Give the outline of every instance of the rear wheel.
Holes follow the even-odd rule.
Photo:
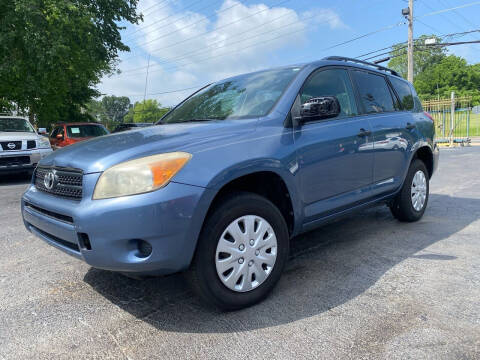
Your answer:
[[[416,159],[411,164],[402,189],[396,197],[391,207],[391,212],[399,221],[412,222],[420,220],[424,213],[428,202],[429,194],[429,176],[425,165],[421,160]]]
[[[289,237],[286,223],[280,211],[267,199],[252,193],[236,193],[224,199],[207,218],[202,231],[191,271],[192,283],[202,299],[223,310],[234,310],[250,306],[264,299],[273,288],[278,281],[288,258],[289,248]]]

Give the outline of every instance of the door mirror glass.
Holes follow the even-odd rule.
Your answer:
[[[341,107],[338,99],[334,96],[322,96],[320,97],[314,97],[310,99],[301,106],[300,117],[301,122],[305,122],[326,119],[330,118],[334,118],[340,115],[341,111]]]

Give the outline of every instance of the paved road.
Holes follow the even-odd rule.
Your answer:
[[[119,359],[249,359],[338,358],[391,359],[421,358],[442,359],[480,359],[480,147],[443,150],[439,171],[432,181],[430,203],[422,222],[403,225],[392,218],[387,208],[377,208],[327,226],[294,240],[291,261],[279,285],[266,301],[254,307],[234,313],[219,313],[202,307],[190,292],[181,275],[138,282],[110,272],[96,270],[48,246],[25,231],[20,218],[19,199],[28,179],[9,178],[0,182],[0,359],[104,358]]]

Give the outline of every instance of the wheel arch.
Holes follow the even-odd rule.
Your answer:
[[[210,204],[205,217],[204,221],[224,198],[235,192],[251,192],[263,196],[273,203],[281,212],[287,224],[290,237],[295,233],[295,221],[298,220],[295,211],[295,196],[291,188],[293,184],[290,184],[277,172],[270,169],[263,169],[251,172],[239,174],[216,186],[217,191]]]
[[[422,161],[425,165],[427,169],[429,177],[430,178],[432,177],[434,170],[434,159],[433,152],[430,146],[425,144],[420,146],[419,146],[415,151],[411,159],[410,164],[416,159],[418,159]]]

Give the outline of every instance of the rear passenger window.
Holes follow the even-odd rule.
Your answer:
[[[423,107],[421,102],[414,87],[410,83],[410,87],[413,95],[414,107],[414,111],[417,112],[423,112]]]
[[[403,110],[412,111],[414,108],[414,101],[411,89],[409,83],[397,78],[391,77],[390,76],[390,80],[399,98],[400,103],[398,104],[398,108]]]
[[[348,72],[344,69],[329,69],[325,70],[321,70],[313,74],[306,82],[300,95],[301,103],[303,104],[312,98],[326,96],[335,96],[338,100],[340,104],[341,116],[352,116],[358,114],[352,86]]]
[[[384,77],[382,76],[360,71],[353,71],[354,77],[356,81],[364,108],[367,113],[377,113],[394,111],[394,104],[391,92]]]

